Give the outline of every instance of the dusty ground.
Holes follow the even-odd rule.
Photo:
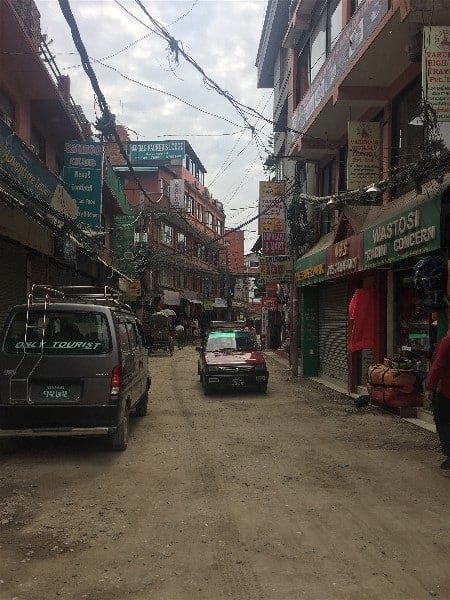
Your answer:
[[[450,599],[449,562],[450,551],[449,518],[450,479],[441,477],[436,436],[374,409],[355,409],[351,400],[303,379],[293,383],[281,362],[269,357],[271,376],[268,394],[203,396],[196,374],[196,353],[189,347],[171,357],[152,357],[152,407],[148,417],[134,421],[130,445],[125,453],[111,453],[105,440],[25,440],[0,456],[0,600],[82,599],[99,600],[143,599],[160,600],[420,600],[432,597]]]

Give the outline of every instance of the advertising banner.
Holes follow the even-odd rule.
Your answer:
[[[283,256],[262,256],[260,259],[260,272],[259,276],[261,280],[265,282],[288,283],[292,281],[293,277],[293,260],[290,256],[287,255]]]
[[[65,147],[63,176],[65,189],[78,205],[78,221],[90,227],[96,228],[101,227],[103,168],[103,150],[101,142],[84,142],[72,141],[66,143]]]
[[[377,122],[348,122],[348,150],[347,173],[347,190],[354,190],[378,182],[380,178],[381,136],[380,124]]]
[[[144,161],[180,159],[184,158],[185,152],[185,142],[173,140],[174,141],[153,141],[131,142],[128,143],[128,151],[129,157],[132,163],[136,163]]]
[[[263,255],[269,256],[273,256],[286,255],[286,232],[262,232],[262,251]]]
[[[425,26],[423,30],[422,76],[422,85],[425,98],[435,111],[438,121],[450,122],[450,26]]]
[[[170,207],[177,209],[185,209],[185,184],[184,179],[174,179],[170,181]]]
[[[259,188],[259,233],[268,232],[284,232],[286,228],[285,205],[284,201],[285,185],[285,181],[276,181],[270,182],[264,181],[260,181]]]
[[[134,247],[134,225],[135,219],[134,215],[115,215],[113,218],[113,226],[111,232],[111,250],[113,254],[113,259],[121,271],[125,273],[130,273],[132,270],[132,262]]]

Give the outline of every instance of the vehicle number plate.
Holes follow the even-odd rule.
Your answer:
[[[232,385],[237,387],[244,386],[244,382],[243,378],[233,378],[232,381]]]
[[[66,400],[70,399],[70,385],[43,385],[41,391],[41,398],[48,400]]]

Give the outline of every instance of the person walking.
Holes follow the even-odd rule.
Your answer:
[[[440,342],[435,351],[431,362],[431,366],[425,382],[425,395],[428,401],[431,401],[434,419],[441,446],[445,459],[440,466],[446,475],[450,475],[450,328],[448,333]]]
[[[175,336],[177,341],[178,349],[181,350],[184,348],[185,340],[185,327],[180,323],[178,323],[175,328]]]

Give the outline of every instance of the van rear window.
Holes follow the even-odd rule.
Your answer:
[[[4,350],[9,353],[17,354],[25,352],[40,353],[43,347],[43,354],[52,355],[79,354],[83,355],[94,354],[105,354],[111,351],[111,337],[108,324],[104,315],[100,313],[63,311],[59,312],[47,312],[44,320],[44,313],[40,311],[31,311],[29,317],[26,338],[25,334],[26,312],[17,313],[9,325],[4,342]]]

